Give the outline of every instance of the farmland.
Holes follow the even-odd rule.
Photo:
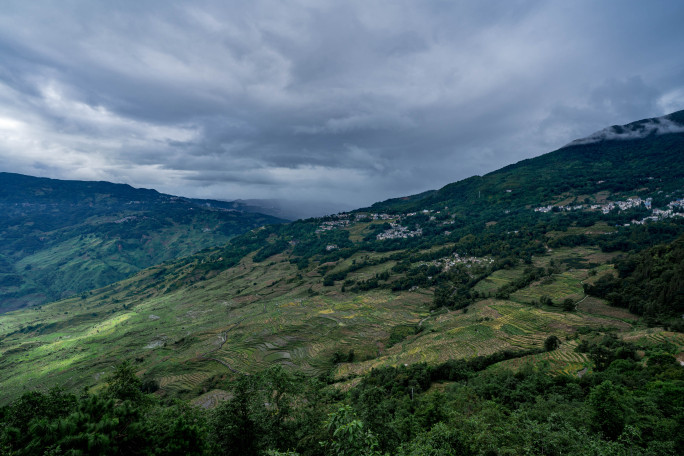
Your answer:
[[[159,394],[191,398],[213,389],[217,379],[237,373],[252,373],[277,364],[314,376],[331,375],[335,382],[347,382],[376,368],[424,362],[435,365],[450,359],[467,359],[501,351],[540,348],[549,335],[557,335],[563,342],[560,349],[550,354],[536,355],[535,360],[548,360],[555,372],[573,373],[589,365],[586,356],[575,352],[577,330],[589,328],[611,328],[622,336],[632,338],[643,328],[638,317],[593,297],[584,299],[581,282],[590,278],[588,269],[568,269],[554,275],[548,283],[534,283],[513,293],[509,299],[484,298],[464,310],[431,310],[432,289],[395,292],[381,288],[360,294],[342,291],[343,283],[323,287],[321,274],[317,268],[301,271],[281,253],[257,264],[248,255],[237,265],[201,282],[174,290],[172,284],[191,274],[189,265],[169,272],[163,282],[154,280],[160,270],[148,269],[121,283],[97,290],[84,297],[72,298],[16,314],[6,314],[0,327],[2,383],[9,399],[29,388],[45,389],[58,384],[71,389],[98,388],[101,380],[122,359],[132,359],[140,377],[158,382]],[[362,260],[374,263],[349,274],[358,281],[391,269],[396,262],[381,254],[362,254],[327,266],[331,272]],[[524,267],[496,271],[476,286],[486,295],[522,276]],[[592,255],[583,246],[579,252],[568,248],[533,260],[540,265],[578,255]],[[545,294],[557,303],[568,297],[580,302],[576,312],[563,312],[559,307],[538,305],[538,299]],[[389,338],[398,326],[408,328],[393,344]],[[354,358],[333,364],[335,353],[346,356],[351,352]],[[508,362],[512,367],[522,360]]]

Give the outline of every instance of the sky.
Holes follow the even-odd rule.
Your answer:
[[[684,110],[684,3],[680,0],[593,0],[407,1],[342,0],[224,1],[3,1],[0,16],[0,170],[61,179],[114,181],[182,196],[218,199],[283,198],[335,211],[365,206],[388,198],[414,194],[548,152],[605,127]]]

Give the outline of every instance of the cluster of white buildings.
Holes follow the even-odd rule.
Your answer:
[[[388,221],[391,223],[399,222],[408,217],[415,216],[419,214],[429,214],[435,212],[432,210],[425,209],[418,212],[414,212],[403,214],[371,213],[358,213],[354,214],[346,213],[340,213],[330,216],[333,220],[326,221],[321,224],[316,231],[316,233],[332,230],[337,228],[350,226],[352,221]],[[387,231],[387,236],[382,239],[390,239],[400,237],[410,237],[422,234],[422,230],[411,231],[407,229],[404,233],[413,233],[406,236],[399,236],[397,232],[398,228],[394,228]],[[430,216],[429,221],[436,221],[436,216]],[[443,223],[445,225],[455,223],[452,221],[447,221]],[[439,214],[440,210],[434,213]]]
[[[538,207],[533,210],[536,212],[547,213],[552,211],[555,207],[560,211],[568,211],[581,210],[585,208],[585,205],[581,204],[579,205],[568,205],[558,206],[550,205],[546,206]],[[511,211],[506,211],[504,212],[508,213]]]
[[[128,216],[114,221],[113,223],[118,224],[124,223],[130,221],[136,220],[139,217],[135,216]]]
[[[342,227],[346,227],[350,225],[349,220],[343,219],[342,220],[326,221],[321,224],[316,230],[315,232],[318,233],[331,230]]]
[[[387,220],[396,219],[397,217],[396,215],[392,215],[384,213],[359,213],[355,215],[357,220],[371,220],[375,221],[380,220]]]
[[[684,208],[684,199],[677,199],[667,204],[667,209],[652,208],[652,198],[642,199],[638,197],[634,197],[623,201],[608,202],[604,204],[555,206],[551,205],[538,207],[533,210],[536,212],[547,213],[557,208],[557,210],[565,211],[576,210],[600,210],[603,214],[607,214],[616,209],[622,211],[638,207],[642,205],[648,210],[652,211],[651,215],[640,220],[633,220],[629,223],[625,224],[625,226],[632,224],[644,224],[650,221],[658,221],[667,218],[684,216],[684,212],[680,210]]]
[[[376,237],[378,240],[382,240],[404,238],[408,238],[422,235],[422,229],[418,228],[415,230],[411,230],[407,227],[399,225],[400,224],[390,223],[391,227],[390,229],[378,234]]]
[[[671,201],[672,202],[668,203],[668,207],[672,209],[677,208],[675,207],[684,208],[684,199],[677,199],[679,200]]]
[[[640,220],[632,220],[630,224],[637,224],[642,225],[650,221],[657,221],[662,220],[666,218],[676,217],[680,217],[684,216],[684,213],[680,212],[675,212],[670,205],[671,203],[667,205],[671,208],[670,209],[662,210],[656,208],[652,210],[652,215],[644,218]]]
[[[589,207],[593,210],[601,210],[605,215],[617,207],[620,211],[625,210],[632,208],[637,207],[643,204],[645,208],[650,210],[652,207],[652,199],[648,198],[644,200],[638,197],[634,197],[624,201],[611,202],[601,205],[592,205]]]
[[[470,256],[462,256],[456,253],[451,257],[442,258],[426,263],[420,263],[428,266],[432,265],[441,267],[443,271],[448,271],[452,267],[458,264],[465,264],[469,269],[473,264],[488,265],[494,262],[493,258],[485,257],[482,258]]]
[[[553,211],[555,207],[560,211],[569,211],[582,210],[587,208],[590,210],[600,210],[602,213],[607,214],[614,209],[625,210],[639,206],[643,204],[645,208],[650,210],[652,207],[652,198],[642,199],[638,197],[634,197],[623,201],[610,202],[603,204],[583,205],[585,204],[557,206],[551,205],[538,207],[533,210],[536,212],[547,213]]]

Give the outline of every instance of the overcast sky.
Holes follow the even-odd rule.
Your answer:
[[[602,128],[684,109],[684,3],[680,0],[447,1],[322,1],[69,1],[3,0],[0,12],[0,170],[56,178],[122,182],[179,195],[230,200],[240,198],[286,198],[305,201],[326,201],[354,207],[434,188],[555,149]]]

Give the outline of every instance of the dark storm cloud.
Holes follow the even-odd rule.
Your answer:
[[[679,48],[684,36],[679,20],[684,14],[681,1],[638,2],[442,1],[423,2],[303,0],[283,2],[80,2],[4,2],[0,19],[0,166],[4,170],[62,178],[107,179],[184,195],[225,199],[289,197],[294,199],[338,201],[360,206],[385,198],[423,191],[551,150],[604,127],[684,108],[684,59]]]

